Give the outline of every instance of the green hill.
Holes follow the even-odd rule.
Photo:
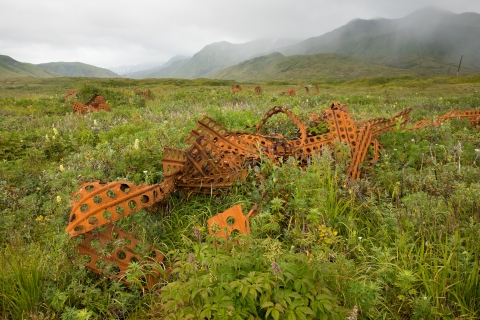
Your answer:
[[[120,77],[119,75],[110,70],[78,62],[53,62],[49,63],[37,64],[36,66],[44,70],[56,73],[62,76],[71,77],[81,77],[104,78],[116,78]]]
[[[176,70],[180,68],[183,64],[187,62],[191,58],[185,56],[177,55],[169,60],[164,64],[160,66],[140,71],[126,74],[125,77],[134,79],[157,78],[172,78],[175,76],[170,76],[170,74],[175,74]]]
[[[297,42],[296,40],[282,39],[273,40],[271,39],[263,39],[240,44],[233,44],[225,41],[213,43],[205,47],[190,58],[176,61],[165,67],[158,68],[155,70],[145,70],[140,76],[136,75],[126,75],[138,78],[142,77],[161,78],[183,78],[188,79],[212,77],[215,74],[225,68],[259,55],[276,51],[278,49]]]
[[[42,78],[57,77],[59,74],[39,68],[32,64],[24,63],[15,60],[8,56],[0,55],[0,78],[5,78],[28,77],[38,77]]]
[[[333,78],[347,80],[360,78],[379,77],[412,76],[414,71],[389,67],[346,55],[340,54],[325,54],[286,56],[279,53],[272,53],[272,54],[252,59],[227,68],[216,74],[212,77],[219,79],[227,79],[239,81],[283,80],[297,79],[300,80],[311,80],[321,78]]]
[[[343,26],[321,36],[308,39],[297,44],[283,48],[278,51],[285,55],[299,55],[323,53],[342,53],[389,66],[408,69],[419,69],[421,74],[447,74],[450,67],[450,74],[456,73],[460,57],[463,55],[461,74],[467,74],[480,73],[480,14],[474,13],[467,13],[457,14],[433,8],[425,8],[400,19],[392,19],[354,20]]]

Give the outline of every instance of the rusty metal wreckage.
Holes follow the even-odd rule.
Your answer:
[[[74,102],[72,106],[73,111],[80,114],[84,115],[88,113],[89,112],[98,112],[102,110],[108,112],[111,110],[105,101],[104,97],[97,94],[94,94],[91,99],[84,104],[81,103],[77,101]],[[72,96],[77,94],[77,92],[67,95],[67,97]]]
[[[73,205],[66,231],[73,237],[82,236],[83,240],[78,247],[79,254],[87,256],[86,266],[97,273],[101,273],[101,263],[112,263],[117,266],[117,274],[113,276],[123,279],[131,260],[143,263],[147,260],[153,260],[163,266],[164,256],[160,251],[150,247],[150,254],[145,258],[137,257],[134,249],[138,242],[133,236],[116,227],[112,223],[142,209],[164,200],[166,196],[176,190],[185,190],[189,192],[211,193],[230,186],[247,175],[248,168],[261,162],[263,158],[270,158],[280,165],[283,159],[294,157],[302,167],[306,166],[313,153],[321,153],[324,147],[331,146],[337,141],[348,144],[351,151],[347,176],[353,180],[361,177],[360,165],[365,162],[376,162],[379,158],[382,147],[376,138],[379,134],[399,127],[405,129],[412,109],[407,109],[389,118],[376,118],[361,122],[356,122],[351,118],[346,105],[334,103],[323,114],[310,114],[308,125],[286,107],[278,106],[274,107],[267,112],[256,127],[256,133],[230,131],[220,123],[207,116],[202,117],[186,139],[190,146],[187,150],[165,148],[163,156],[164,181],[153,185],[135,185],[129,182],[120,181],[103,184],[99,182],[85,183],[73,196]],[[240,233],[250,233],[249,218],[254,216],[256,212],[254,207],[246,217],[242,212],[241,206],[237,205],[207,220],[210,234],[227,239],[235,229]],[[288,139],[279,134],[269,135],[262,134],[262,129],[269,118],[277,114],[285,114],[298,128],[298,138]],[[414,123],[412,130],[428,126],[436,126],[451,118],[468,118],[473,126],[480,126],[480,110],[462,111],[452,111],[433,120],[424,120]],[[115,241],[124,240],[128,245],[114,248],[110,254],[101,254],[91,245],[95,239],[102,248]],[[155,284],[155,277],[159,277],[159,270],[149,275],[145,280],[148,285]],[[329,127],[326,133],[318,134],[313,133],[319,124]]]

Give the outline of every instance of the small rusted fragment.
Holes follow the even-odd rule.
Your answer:
[[[64,96],[63,102],[65,102],[69,99],[74,97],[77,96],[78,92],[79,91],[73,90],[68,90],[64,92],[65,98]]]
[[[232,91],[234,94],[239,92],[240,91],[244,90],[243,89],[240,85],[236,84],[238,85],[232,85]]]
[[[142,96],[147,100],[151,99],[153,96],[153,95],[152,91],[148,89],[143,91],[141,91],[136,88],[134,88],[134,93],[137,95]]]
[[[249,218],[256,216],[257,212],[257,206],[255,205],[246,216],[243,214],[242,209],[240,203],[230,208],[225,211],[210,218],[207,222],[209,229],[209,233],[217,237],[220,237],[228,240],[231,235],[235,230],[239,234],[250,234],[250,229]]]
[[[255,86],[253,87],[254,89],[255,94],[260,95],[262,94],[262,90],[260,86]]]

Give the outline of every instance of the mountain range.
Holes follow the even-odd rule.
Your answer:
[[[115,68],[123,77],[134,78],[214,78],[251,81],[264,80],[305,79],[326,78],[351,79],[361,77],[414,75],[419,76],[430,76],[442,74],[456,74],[460,58],[463,57],[460,74],[480,73],[480,13],[466,13],[458,14],[431,7],[416,11],[400,19],[373,19],[369,20],[355,19],[343,26],[322,35],[301,41],[289,39],[263,39],[240,44],[233,44],[225,41],[209,44],[191,57],[175,56],[166,63],[152,68],[148,65],[126,66]],[[43,77],[64,76],[89,77],[120,77],[109,70],[79,63],[64,63],[60,62],[36,65],[23,64],[7,56],[0,56],[0,77],[29,76]]]
[[[119,75],[110,70],[78,62],[53,62],[49,63],[37,64],[36,67],[55,73],[61,76],[72,77],[85,77],[108,78],[118,78]]]
[[[320,36],[307,39],[302,41],[282,40],[272,43],[272,40],[262,40],[239,44],[220,42],[208,45],[189,59],[178,60],[167,67],[163,66],[136,74],[134,78],[195,78],[204,77],[237,80],[296,79],[332,78],[345,79],[391,75],[429,76],[453,74],[457,72],[459,61],[463,55],[460,74],[480,73],[480,13],[467,13],[457,14],[429,6],[399,19],[373,19],[369,20],[355,19],[343,26]],[[285,45],[289,41],[294,43]],[[275,52],[280,54],[270,55]]]
[[[462,63],[465,69],[474,72],[480,72],[480,14],[474,13],[455,14],[447,11],[431,7],[419,10],[405,17],[398,19],[380,19],[366,20],[356,19],[339,28],[318,37],[310,38],[292,46],[282,48],[279,52],[285,55],[302,55],[322,53],[340,53],[379,63],[387,66],[406,69],[421,67],[435,73],[447,73],[448,67],[456,67],[462,55],[464,56]]]
[[[59,76],[52,72],[41,69],[32,64],[24,63],[15,60],[8,56],[0,55],[0,78],[30,77],[38,77],[43,78],[54,77]]]
[[[57,77],[85,77],[108,78],[115,78],[120,76],[109,70],[78,62],[55,62],[35,65],[27,63],[20,62],[8,56],[0,55],[0,78],[32,77],[44,78]]]

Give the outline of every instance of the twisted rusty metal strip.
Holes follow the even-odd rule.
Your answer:
[[[346,105],[338,104],[332,104],[331,108],[325,112],[325,116],[326,120],[330,123],[329,128],[330,133],[337,139],[341,142],[344,142],[351,146],[354,151],[357,143],[357,132],[356,128],[355,123],[351,118]]]
[[[441,116],[439,116],[435,119],[425,119],[415,122],[414,127],[410,130],[416,130],[428,126],[437,126],[443,123],[447,120],[454,119],[469,119],[472,126],[476,126],[480,125],[480,110],[468,110],[463,112],[459,110],[453,110]]]
[[[282,113],[286,115],[298,128],[300,133],[300,138],[293,140],[296,147],[302,147],[307,137],[306,127],[304,123],[292,112],[287,108],[283,106],[276,106],[267,111],[267,112],[264,116],[260,122],[257,127],[257,134],[261,134],[262,129],[265,124],[269,118],[276,114]]]
[[[352,180],[358,179],[360,177],[360,173],[359,168],[360,164],[364,162],[368,151],[369,146],[371,145],[373,136],[372,129],[371,125],[367,123],[367,124],[363,126],[358,135],[357,143],[355,151],[352,155],[351,162],[347,174]]]
[[[148,207],[161,200],[172,191],[172,185],[159,184],[153,185],[141,185],[137,186],[132,183],[119,181],[103,184],[96,182],[83,184],[81,189],[72,195],[74,201],[68,225],[66,231],[73,237],[87,232],[104,225],[109,224],[131,214],[139,211],[140,209]]]

